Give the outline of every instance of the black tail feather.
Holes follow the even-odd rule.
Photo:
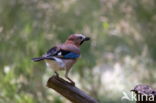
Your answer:
[[[41,61],[45,59],[56,60],[52,57],[39,57],[37,58],[32,58],[33,61],[38,62],[36,61]]]
[[[32,60],[36,62],[39,61],[44,60],[44,58],[43,57],[40,57],[36,58],[32,58]]]

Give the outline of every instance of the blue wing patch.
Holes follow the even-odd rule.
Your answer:
[[[64,58],[69,59],[67,58],[74,59],[81,57],[79,56],[81,55],[73,52],[71,52],[69,53],[65,55],[64,54]]]

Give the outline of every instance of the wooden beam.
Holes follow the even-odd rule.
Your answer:
[[[83,91],[72,85],[68,82],[63,79],[56,76],[52,76],[51,79],[50,77],[47,83],[47,86],[52,89],[54,90],[63,96],[67,99],[71,101],[73,103],[98,103],[94,98],[88,95]]]

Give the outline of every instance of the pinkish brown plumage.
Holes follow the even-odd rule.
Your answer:
[[[45,60],[45,61],[47,65],[48,66],[54,70],[57,76],[59,76],[57,72],[57,71],[61,70],[65,70],[66,71],[65,76],[71,83],[72,84],[74,85],[75,84],[68,76],[69,71],[74,64],[75,64],[77,60],[80,56],[80,47],[83,43],[85,41],[90,40],[90,38],[85,36],[81,34],[72,34],[74,35],[70,35],[67,40],[66,40],[64,44],[61,44],[56,46],[52,48],[45,54],[41,57],[37,58],[33,58],[34,61],[38,61]]]

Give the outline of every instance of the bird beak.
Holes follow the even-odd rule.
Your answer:
[[[85,37],[84,41],[86,41],[90,40],[90,37]]]
[[[86,37],[81,41],[80,45],[84,44],[82,43],[91,39],[89,38],[91,37]]]

